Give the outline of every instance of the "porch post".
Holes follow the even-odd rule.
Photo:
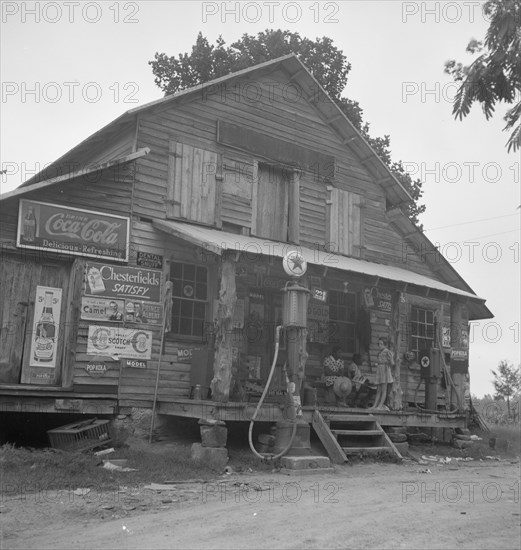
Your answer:
[[[237,299],[236,292],[236,265],[234,260],[229,256],[223,256],[220,267],[220,286],[215,334],[214,376],[211,382],[212,399],[216,401],[227,402],[229,398],[232,375],[232,343],[233,317]]]
[[[402,354],[401,343],[401,336],[402,305],[402,293],[399,291],[395,291],[395,306],[392,313],[391,330],[391,336],[394,348],[395,370],[393,378],[394,378],[391,391],[388,402],[391,410],[401,410],[403,407],[402,399],[403,393],[401,386],[401,358]]]
[[[462,331],[467,328],[467,324],[463,319],[463,305],[461,302],[451,301],[451,345],[452,349],[459,349],[463,346],[462,337]],[[450,389],[451,393],[454,392],[456,399],[451,399],[451,402],[456,404],[464,410],[465,374],[453,373],[453,366],[451,363],[451,377],[455,387]]]

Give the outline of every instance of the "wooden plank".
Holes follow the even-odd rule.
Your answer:
[[[298,244],[300,243],[300,172],[293,172],[291,175],[289,187],[289,215],[288,240],[293,243]]]
[[[325,448],[332,462],[336,464],[342,464],[348,461],[345,454],[337,440],[331,432],[320,412],[316,409],[313,414],[312,425],[314,429]]]
[[[258,228],[257,221],[258,203],[259,199],[258,197],[259,177],[258,162],[255,160],[253,164],[253,173],[252,196],[252,209],[251,232],[252,235],[257,235]]]
[[[340,222],[338,212],[339,214],[339,190],[332,187],[330,195],[329,213],[328,236],[328,242],[327,244],[329,249],[335,252],[338,250],[339,238],[339,224]]]
[[[176,196],[175,192],[176,188],[176,167],[177,143],[174,141],[169,141],[168,159],[167,176],[166,203],[166,217],[175,217],[175,204]]]
[[[293,165],[303,169],[317,168],[319,173],[326,175],[335,162],[334,157],[297,145],[292,142],[279,139],[267,134],[260,133],[247,128],[219,120],[217,142],[248,151],[265,158],[281,162],[288,165]]]
[[[62,387],[67,388],[73,385],[74,370],[78,324],[80,316],[80,307],[83,277],[83,273],[85,262],[82,258],[75,259],[71,268],[69,287],[65,300],[67,304],[66,315],[65,319],[64,340],[65,344],[63,349],[62,364]]]
[[[398,459],[403,460],[403,457],[396,447],[387,434],[382,428],[378,422],[376,422],[376,427],[382,431],[382,434],[386,443],[388,447],[390,447],[393,452],[397,457]]]

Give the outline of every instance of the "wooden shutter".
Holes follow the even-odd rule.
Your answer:
[[[253,198],[253,215],[255,218],[252,222],[252,234],[264,238],[280,241],[287,241],[288,235],[288,217],[289,183],[282,170],[273,166],[259,165],[257,172],[257,180],[256,191]]]
[[[360,257],[363,244],[363,218],[362,214],[363,202],[362,196],[351,192],[332,187],[330,187],[329,214],[329,224],[328,244],[330,251],[356,257]]]
[[[171,141],[169,145],[169,151],[167,185],[167,217],[180,219],[213,225],[217,225],[217,215],[216,199],[221,194],[217,192],[218,183],[220,185],[220,168],[218,164],[218,154],[213,152],[194,147],[187,144]]]

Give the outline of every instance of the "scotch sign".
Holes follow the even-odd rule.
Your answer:
[[[124,262],[128,262],[129,224],[129,218],[58,205],[21,199],[19,207],[17,242],[17,247],[51,251],[57,253],[82,256]]]

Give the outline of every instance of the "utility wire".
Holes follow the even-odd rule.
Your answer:
[[[485,235],[477,237],[473,237],[467,238],[463,240],[457,241],[452,241],[450,242],[458,243],[462,243],[485,238],[490,237],[506,234],[513,233],[513,232],[520,233],[521,229],[517,229],[515,230],[507,231],[493,234]]]
[[[423,230],[424,232],[431,231],[464,225],[481,222],[484,221],[488,221],[503,218],[515,216],[519,216],[519,214],[512,214],[508,215],[505,215],[494,217],[477,220],[465,222],[449,225],[432,228]]]

